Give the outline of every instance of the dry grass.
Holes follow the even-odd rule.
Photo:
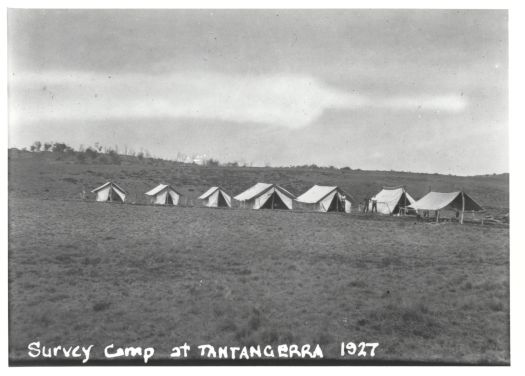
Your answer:
[[[376,358],[388,359],[484,362],[509,362],[509,229],[459,225],[367,220],[345,215],[189,208],[172,208],[17,198],[11,195],[9,205],[9,277],[10,359],[27,359],[26,345],[37,339],[47,344],[96,344],[96,356],[101,357],[101,345],[155,345],[158,355],[185,341],[193,344],[322,343],[327,357],[338,358],[338,341],[363,341],[380,342]]]
[[[113,180],[129,192],[128,201],[146,203],[144,193],[161,182],[172,183],[187,199],[197,203],[196,198],[206,191],[210,186],[221,185],[231,194],[238,194],[259,181],[279,184],[298,196],[315,184],[328,185],[338,185],[360,201],[378,192],[382,186],[406,185],[407,189],[414,198],[418,199],[428,192],[429,186],[434,190],[445,192],[464,189],[493,215],[507,214],[508,210],[509,191],[508,174],[493,176],[461,177],[444,175],[397,172],[324,169],[288,168],[249,168],[205,167],[165,161],[151,161],[146,159],[141,163],[136,162],[119,165],[82,164],[74,161],[56,160],[54,153],[36,153],[22,152],[9,154],[9,197],[33,197],[55,199],[79,199],[83,185],[87,192],[109,180]]]

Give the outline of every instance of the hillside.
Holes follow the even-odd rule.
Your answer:
[[[75,158],[51,152],[42,152],[34,153],[23,151],[9,150],[9,193],[11,197],[31,197],[49,199],[78,199],[84,187],[90,199],[94,196],[88,191],[111,179],[128,191],[128,198],[130,202],[146,203],[143,193],[162,182],[170,183],[183,193],[190,203],[195,203],[196,198],[211,186],[220,185],[233,195],[238,194],[258,181],[276,183],[298,195],[304,192],[314,184],[327,185],[338,185],[360,202],[365,196],[374,194],[383,186],[405,185],[410,194],[417,199],[423,196],[429,189],[446,192],[463,189],[468,193],[490,212],[500,213],[508,211],[509,203],[509,174],[466,177],[445,175],[402,172],[373,171],[327,168],[302,168],[201,166],[157,159],[121,156],[120,164],[103,164],[90,161],[80,162]]]

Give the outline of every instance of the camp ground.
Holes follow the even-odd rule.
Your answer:
[[[383,187],[381,191],[371,198],[369,204],[369,211],[372,211],[374,200],[376,204],[377,213],[388,215],[405,214],[408,206],[416,202],[406,191],[404,187]]]
[[[234,199],[240,202],[240,208],[261,209],[280,209],[291,210],[293,207],[293,201],[296,197],[291,193],[278,185],[259,182],[240,194],[234,197]]]
[[[96,201],[103,202],[125,202],[127,192],[115,183],[109,181],[104,184],[92,190],[91,192],[96,194]]]
[[[231,196],[226,193],[222,188],[218,186],[214,186],[207,190],[205,193],[198,197],[198,199],[203,201],[204,205],[208,207],[231,207]]]
[[[296,201],[302,204],[309,209],[322,212],[345,212],[350,213],[351,209],[351,200],[353,200],[352,196],[345,192],[337,186],[325,186],[315,185],[298,197]]]
[[[315,185],[296,198],[292,193],[278,185],[259,182],[233,198],[240,204],[235,207],[259,210],[259,209],[310,210],[321,212],[335,212],[352,213],[352,203],[356,203],[354,197],[337,186],[329,186]],[[404,186],[385,187],[368,201],[368,212],[376,212],[380,214],[391,215],[417,214],[424,218],[430,217],[430,212],[434,212],[437,222],[442,217],[442,213],[449,211],[453,212],[460,223],[464,223],[464,214],[478,212],[484,210],[481,206],[462,190],[448,193],[436,192],[430,192],[421,199],[417,201],[407,192]],[[144,194],[148,199],[148,204],[177,206],[181,203],[182,194],[168,184],[160,184]],[[218,207],[233,208],[232,197],[219,186],[214,186],[198,197],[205,207]],[[115,183],[110,181],[92,190],[96,195],[96,201],[103,202],[125,202],[127,192]]]
[[[440,211],[445,210],[450,210],[455,212],[460,218],[460,223],[463,223],[464,219],[464,213],[469,212],[473,213],[485,210],[463,191],[458,191],[447,193],[435,192],[430,192],[419,200],[408,207],[418,211],[419,214],[422,210],[424,214],[428,214],[429,210],[435,212],[436,221],[439,221]]]
[[[150,203],[158,205],[178,205],[182,195],[178,192],[171,186],[167,184],[160,184],[144,194],[150,198]]]

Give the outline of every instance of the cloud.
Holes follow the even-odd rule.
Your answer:
[[[313,121],[326,109],[335,107],[354,108],[362,105],[362,97],[328,87],[315,78],[297,75],[276,75],[254,76],[215,74],[195,72],[187,74],[174,74],[162,76],[134,75],[123,75],[115,76],[80,73],[65,74],[51,73],[14,76],[11,81],[11,106],[13,117],[23,117],[27,120],[56,119],[79,119],[98,120],[112,118],[195,118],[223,120],[238,122],[253,122],[273,124],[291,128],[299,128]]]
[[[300,128],[310,124],[328,109],[358,110],[364,108],[381,108],[408,111],[418,110],[461,111],[466,105],[465,100],[458,96],[448,95],[415,97],[399,96],[380,98],[353,93],[326,85],[321,80],[305,75],[282,74],[276,75],[240,75],[194,72],[163,75],[127,74],[119,75],[107,75],[78,72],[65,73],[45,72],[41,74],[14,74],[10,81],[10,118],[11,124],[27,121],[58,120],[82,120],[186,118],[227,121],[238,123],[263,123],[293,129]]]
[[[433,95],[435,96],[426,95],[410,97],[406,96],[401,96],[383,99],[377,103],[378,107],[388,108],[396,110],[409,110],[430,111],[459,112],[463,111],[467,105],[467,100],[461,95],[448,94],[450,95]]]

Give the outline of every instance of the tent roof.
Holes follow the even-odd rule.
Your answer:
[[[216,186],[212,186],[214,187],[209,188],[205,193],[198,197],[198,199],[205,199],[215,192],[215,191],[220,188]]]
[[[149,191],[145,193],[145,195],[152,196],[154,196],[166,189],[169,189],[175,192],[179,195],[182,195],[172,187],[170,185],[164,184],[159,184],[159,185]]]
[[[127,192],[115,183],[108,181],[102,185],[92,190],[91,192],[94,193],[105,188],[110,185],[119,190],[125,194],[127,193]]]
[[[382,190],[373,197],[377,202],[398,202],[400,199],[403,193],[405,193],[410,205],[411,204],[415,204],[415,200],[409,195],[403,187],[391,188],[387,187],[383,187]]]
[[[297,201],[311,204],[320,202],[323,199],[330,194],[335,190],[343,194],[348,197],[353,199],[351,195],[348,194],[338,187],[336,186],[325,186],[315,185],[297,198]]]
[[[209,188],[205,193],[198,197],[198,199],[205,199],[207,198],[218,190],[223,190],[219,188],[221,187],[216,186],[212,186],[214,187]]]
[[[252,199],[257,197],[273,187],[274,187],[287,196],[293,199],[295,196],[291,193],[278,185],[265,183],[256,183],[255,185],[249,188],[245,191],[234,197],[234,199],[240,201],[244,201]]]
[[[447,207],[460,210],[462,209],[461,191],[457,191],[449,193],[434,192],[430,192],[422,198],[411,205],[409,207],[419,210],[441,210]],[[484,209],[465,193],[463,193],[465,198],[465,211],[480,211]]]

